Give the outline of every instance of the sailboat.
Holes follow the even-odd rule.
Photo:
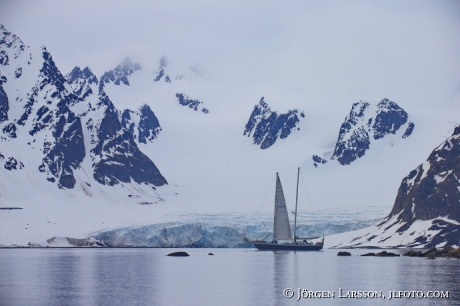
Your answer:
[[[322,249],[324,244],[324,236],[322,240],[317,242],[313,242],[311,241],[322,237],[312,237],[300,238],[296,236],[297,214],[298,191],[300,168],[298,168],[297,181],[296,199],[294,223],[294,237],[292,239],[287,207],[280,179],[278,173],[276,173],[276,183],[275,198],[273,240],[268,242],[261,240],[251,241],[258,250],[283,250],[306,251],[318,251]],[[292,240],[292,241],[279,243],[278,240]]]

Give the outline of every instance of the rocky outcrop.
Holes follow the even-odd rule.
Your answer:
[[[0,26],[1,33],[0,38],[0,115],[2,151],[5,170],[38,169],[39,179],[43,178],[63,189],[72,189],[77,185],[76,170],[85,167],[82,172],[90,180],[91,175],[97,183],[112,186],[122,183],[133,182],[144,185],[150,190],[168,183],[151,159],[140,150],[138,144],[150,142],[157,138],[161,128],[158,120],[148,105],[143,105],[135,111],[125,110],[129,118],[116,109],[104,89],[106,85],[129,85],[129,76],[141,68],[139,64],[133,63],[127,58],[114,69],[107,72],[98,80],[89,67],[82,69],[76,67],[67,75],[63,76],[45,47],[41,47],[39,56],[34,57],[36,70],[23,69],[25,63],[31,64],[32,55],[24,54],[25,47],[17,37]],[[12,102],[2,86],[8,80],[4,74],[8,74],[9,90],[17,96],[13,106],[15,113],[11,115]],[[18,92],[24,90],[18,78],[23,78],[23,74],[35,83],[28,92]],[[20,145],[29,153],[20,152],[11,148]],[[22,158],[21,154],[39,156],[39,158]],[[92,186],[88,181],[85,186]]]
[[[341,247],[350,246],[354,247],[365,246],[421,247],[428,248],[445,245],[458,245],[460,238],[460,125],[454,129],[453,134],[431,152],[427,160],[409,173],[402,181],[397,193],[394,205],[389,215],[366,230],[361,231],[362,235],[355,237],[345,244],[340,244]]]
[[[272,111],[268,105],[264,100],[263,96],[258,104],[254,108],[245,127],[243,135],[253,139],[253,144],[260,146],[261,149],[266,149],[270,147],[275,143],[277,139],[284,139],[288,137],[294,128],[300,129],[296,126],[299,122],[298,110],[290,110],[286,113],[282,114],[278,114],[276,111]],[[304,113],[300,112],[300,117],[303,118],[305,117]]]
[[[399,214],[398,219],[410,225],[414,220],[429,220],[444,216],[460,222],[460,126],[454,129],[454,133],[431,153],[426,161],[408,174],[401,182],[390,217]],[[445,226],[442,222],[439,226]]]
[[[177,252],[170,253],[166,256],[182,257],[186,257],[191,256],[186,252],[181,251]]]
[[[200,105],[204,103],[203,102],[199,100],[190,98],[189,96],[183,93],[176,93],[176,98],[177,98],[180,105],[185,106],[196,111],[197,111]],[[207,108],[202,107],[201,110],[202,112],[206,114],[210,112],[209,111]]]
[[[0,76],[0,123],[5,121],[8,120],[9,103],[7,94],[6,93],[3,88],[3,83],[6,83],[7,79],[5,76]]]
[[[405,131],[401,138],[406,138],[410,136],[415,126],[412,122],[408,123],[408,116],[407,112],[395,103],[387,99],[383,99],[378,103],[374,113],[370,108],[370,103],[362,101],[354,103],[350,112],[345,119],[341,126],[337,142],[331,159],[336,159],[341,165],[348,165],[357,159],[363,157],[369,148],[372,141],[381,139],[390,134],[394,134],[403,127],[405,127]]]
[[[381,252],[375,253],[368,253],[360,255],[362,256],[367,256],[384,257],[398,257],[401,255],[392,252],[382,251]]]
[[[103,75],[100,79],[99,87],[99,91],[102,91],[105,85],[112,82],[116,85],[120,85],[123,84],[129,86],[129,81],[127,77],[136,71],[141,69],[141,65],[137,63],[133,63],[128,57],[123,62],[114,69],[106,72]]]
[[[168,183],[162,175],[154,163],[144,154],[139,149],[130,130],[123,127],[120,121],[119,114],[110,100],[107,95],[101,95],[97,111],[100,115],[102,113],[102,119],[97,125],[93,131],[96,136],[93,140],[95,141],[95,146],[91,151],[91,159],[93,160],[94,174],[94,179],[101,184],[112,186],[121,182],[128,183],[132,179],[138,183],[148,183],[158,187]]]
[[[428,258],[441,257],[448,257],[459,258],[460,260],[460,248],[454,248],[451,246],[445,246],[445,247],[438,249],[434,247],[431,248],[424,252],[422,251],[417,251],[412,249],[404,253],[403,256],[414,257],[424,257]]]

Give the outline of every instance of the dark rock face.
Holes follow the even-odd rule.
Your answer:
[[[47,143],[44,144],[44,151],[46,154],[38,171],[48,173],[48,180],[54,182],[54,178],[58,179],[58,187],[70,189],[74,188],[76,181],[73,174],[73,170],[79,168],[85,156],[85,150],[82,127],[80,117],[76,117],[74,113],[67,109],[65,113],[61,113],[56,121],[53,133],[54,141],[54,145]]]
[[[157,136],[161,130],[160,124],[157,118],[153,112],[148,105],[145,104],[140,107],[139,111],[139,115],[140,119],[138,127],[138,141],[145,144],[149,141],[153,141]]]
[[[414,123],[410,122],[408,125],[408,126],[405,132],[402,137],[402,138],[406,138],[410,136],[412,133],[415,126]]]
[[[15,124],[14,123],[10,123],[6,125],[5,125],[3,129],[3,133],[7,135],[7,136],[11,138],[15,138],[17,137],[16,132],[17,129]]]
[[[68,84],[72,84],[76,83],[81,80],[85,80],[86,78],[86,74],[89,72],[91,75],[89,77],[91,83],[94,82],[97,84],[97,79],[88,68],[84,68],[89,70],[84,74],[83,72],[80,68],[80,67],[77,66],[72,69],[72,70],[65,78]]]
[[[67,83],[71,86],[74,94],[79,97],[79,101],[81,101],[92,94],[93,94],[93,90],[91,88],[90,84],[98,84],[98,81],[96,77],[92,72],[88,66],[82,70],[77,66],[65,77]]]
[[[40,70],[39,79],[39,83],[32,89],[32,93],[30,94],[26,104],[24,107],[24,111],[17,123],[23,126],[28,119],[33,110],[34,106],[37,102],[39,93],[46,89],[46,98],[49,99],[45,102],[49,105],[53,103],[52,101],[63,99],[67,92],[64,85],[65,79],[57,68],[50,54],[46,50],[43,46],[42,51],[42,56],[44,60],[42,68]],[[51,122],[44,123],[44,121],[52,119],[49,117],[42,117],[46,111],[42,109],[37,112],[38,120],[42,120],[42,123],[35,124],[33,130],[29,132],[32,135],[49,125]]]
[[[434,235],[414,237],[414,241],[411,246],[419,245],[434,246],[441,243],[453,244],[457,244],[460,238],[460,226],[455,223],[460,221],[460,176],[460,125],[449,138],[435,149],[429,156],[427,161],[408,174],[402,181],[392,210],[386,220],[392,217],[397,216],[396,222],[390,226],[400,226],[397,232],[402,233],[408,230],[411,225],[417,220],[432,220],[432,226],[427,230],[434,231],[440,231]],[[455,222],[449,222],[440,218],[445,217]],[[398,225],[401,221],[403,225]]]
[[[355,247],[363,244],[368,245],[368,241],[374,241],[378,244],[383,243],[390,238],[394,241],[401,241],[399,245],[391,245],[395,247],[418,247],[431,248],[441,245],[458,245],[460,237],[460,125],[454,129],[453,134],[433,150],[426,161],[408,174],[402,181],[397,194],[393,208],[389,215],[374,225],[375,230],[359,237],[353,238],[350,242]],[[422,256],[411,251],[404,256]]]
[[[328,161],[327,160],[322,158],[317,155],[313,155],[312,157],[313,163],[314,161],[314,165],[317,169],[318,165],[319,164],[324,164]]]
[[[351,253],[349,252],[343,251],[339,251],[341,252],[338,252],[337,256],[351,256]]]
[[[433,247],[428,250],[424,252],[420,251],[416,251],[412,249],[403,254],[403,256],[414,257],[423,257],[427,258],[444,257],[448,257],[459,258],[460,260],[460,248],[456,248],[456,249],[451,246],[448,245],[440,249]]]
[[[59,92],[65,92],[66,90],[64,85],[65,81],[64,77],[58,69],[53,60],[50,53],[44,47],[42,50],[42,56],[44,60],[43,66],[40,71],[40,75],[42,78],[41,83],[39,87],[40,90],[44,88],[48,84],[54,85]]]
[[[402,212],[399,220],[412,223],[413,220],[427,220],[434,219],[441,216],[449,216],[449,219],[460,221],[460,154],[460,126],[455,129],[452,136],[434,150],[429,156],[427,161],[408,174],[402,181],[390,216],[393,216]]]
[[[101,77],[99,85],[99,91],[102,91],[105,85],[112,82],[116,85],[120,85],[122,83],[129,86],[128,76],[134,72],[141,69],[141,66],[137,63],[133,64],[129,58],[126,58],[121,64],[114,69],[107,72]]]
[[[358,158],[362,157],[367,149],[369,149],[369,136],[366,130],[361,126],[354,130],[352,129],[359,124],[358,123],[363,122],[365,110],[369,107],[369,103],[361,101],[360,102],[354,103],[350,112],[341,126],[338,138],[332,158],[332,159],[336,158],[343,165],[347,165],[349,164]],[[351,137],[346,138],[351,132]]]
[[[33,169],[38,169],[48,181],[54,183],[61,189],[70,189],[75,187],[77,180],[74,174],[75,170],[81,167],[85,158],[91,158],[91,168],[84,170],[98,182],[105,185],[112,185],[132,181],[148,185],[149,189],[168,183],[153,162],[139,150],[137,143],[146,143],[156,138],[161,130],[160,123],[149,106],[144,105],[135,112],[127,110],[127,115],[133,113],[136,117],[134,121],[124,118],[113,105],[104,91],[104,85],[109,83],[129,85],[128,76],[142,67],[126,59],[114,69],[104,74],[99,81],[88,67],[82,69],[76,67],[64,77],[59,70],[46,48],[42,47],[41,54],[42,65],[35,83],[28,93],[23,93],[15,100],[21,103],[19,107],[23,107],[23,112],[14,119],[7,115],[11,104],[2,85],[7,81],[6,77],[0,75],[0,121],[3,133],[6,137],[0,137],[5,144],[9,145],[11,139],[20,137],[19,129],[28,129],[27,142],[32,154],[41,154],[41,162],[32,165]],[[8,80],[14,84],[22,76],[23,71],[16,58],[24,49],[22,42],[15,36],[8,32],[0,24],[0,60],[2,65],[16,65],[14,79]],[[17,156],[6,158],[8,146],[2,146],[1,162],[7,170],[19,170],[25,167]],[[32,61],[32,55],[26,55],[26,60]],[[90,183],[86,182],[86,186],[91,187]],[[38,145],[37,139],[42,139]],[[25,140],[15,139],[20,142]]]
[[[104,115],[97,132],[97,139],[96,146],[91,150],[92,158],[94,162],[94,176],[95,180],[102,184],[112,186],[121,182],[128,183],[132,179],[138,183],[149,183],[155,186],[161,186],[167,183],[166,179],[162,176],[155,164],[144,154],[140,151],[134,140],[132,133],[123,127],[118,117],[118,114],[107,95],[103,94],[100,98],[99,106],[105,107]]]
[[[5,52],[7,51],[1,50],[0,53],[0,65],[1,65],[5,66],[9,64],[9,58],[7,53]]]
[[[383,138],[387,135],[394,134],[407,122],[408,114],[394,102],[387,99],[382,99],[377,105],[375,115],[370,113],[369,107],[369,103],[362,101],[353,104],[352,108],[349,114],[345,119],[341,126],[337,142],[331,159],[337,159],[341,165],[349,165],[355,160],[364,156],[366,151],[369,149],[372,139],[377,140]],[[411,121],[407,127],[405,132],[402,138],[406,138],[411,135],[415,125]]]
[[[53,182],[58,181],[58,188],[73,188],[75,184],[75,179],[73,175],[73,170],[79,167],[85,156],[85,149],[83,139],[83,132],[80,118],[67,107],[75,97],[67,92],[64,85],[65,79],[55,65],[50,54],[43,48],[42,56],[44,61],[41,69],[37,86],[33,88],[23,114],[17,124],[24,125],[28,119],[38,101],[39,93],[46,92],[45,97],[47,98],[46,105],[42,105],[36,112],[32,127],[29,133],[32,136],[46,128],[51,128],[53,140],[45,140],[43,151],[45,155],[40,166],[38,167],[40,172],[47,173],[47,180]],[[14,124],[5,126],[4,131],[13,137],[16,135],[16,127]],[[56,103],[53,109],[50,108]]]
[[[262,97],[258,105],[255,106],[245,127],[244,136],[253,137],[253,144],[260,145],[260,149],[266,149],[273,145],[278,138],[284,139],[288,137],[299,121],[298,112],[297,110],[291,110],[284,114],[279,114],[270,110],[268,104],[264,101],[264,97]],[[306,115],[301,111],[300,115],[302,118]]]
[[[367,256],[384,257],[399,257],[400,255],[395,253],[384,251],[382,251],[378,253],[367,253],[360,256]]]
[[[4,26],[0,24],[0,46],[3,48],[0,51],[0,65],[4,66],[9,65],[10,60],[16,59],[25,49],[25,45],[19,38],[19,37],[6,30]]]
[[[152,81],[157,82],[161,80],[161,79],[164,75],[164,70],[163,66],[159,66],[159,67],[156,73],[155,72],[154,80]],[[169,80],[169,77],[168,78]],[[169,81],[170,83],[170,80]]]
[[[0,123],[1,123],[8,120],[9,103],[7,94],[6,93],[3,88],[3,83],[7,82],[6,81],[6,77],[2,76],[0,78]]]
[[[20,78],[22,75],[22,67],[17,67],[17,68],[14,73],[15,78]]]
[[[395,134],[400,127],[407,122],[408,114],[400,107],[394,102],[390,101],[387,99],[383,99],[377,106],[377,113],[372,128],[374,132],[374,139],[378,139],[382,138],[388,134]]]
[[[167,62],[165,57],[164,56],[160,58],[160,64],[157,70],[154,74],[154,78],[153,81],[155,82],[159,82],[164,76],[164,81],[168,83],[171,83],[171,79],[170,79],[169,75],[166,74],[165,69],[167,65]]]
[[[23,163],[19,161],[19,162],[13,157],[9,157],[5,163],[4,166],[5,169],[10,171],[12,170],[16,170],[23,169],[24,167]]]
[[[348,165],[355,160],[364,156],[365,152],[369,149],[370,144],[369,135],[363,127],[359,127],[359,128],[353,131],[349,140],[337,142],[334,153],[335,156],[338,156],[337,160],[343,165]]]
[[[198,108],[203,102],[199,100],[195,99],[191,99],[190,97],[183,93],[176,93],[176,96],[178,100],[180,105],[186,106],[196,111],[198,110]],[[209,113],[209,110],[203,107],[202,110],[202,112],[206,114]]]

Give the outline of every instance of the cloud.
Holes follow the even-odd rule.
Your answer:
[[[167,65],[167,61],[165,56],[162,56],[160,59],[159,64],[160,62],[160,66],[166,67]]]
[[[97,75],[115,67],[127,56],[141,64],[143,68],[153,72],[159,64],[175,67],[179,73],[191,66],[200,65],[210,75],[238,87],[251,88],[261,96],[265,94],[282,95],[287,89],[311,99],[331,100],[340,96],[350,100],[350,92],[371,93],[361,99],[377,100],[386,95],[393,98],[434,99],[444,91],[452,93],[459,81],[458,73],[460,66],[460,43],[457,38],[460,31],[460,20],[454,12],[459,12],[458,2],[393,1],[377,2],[351,1],[345,3],[341,1],[316,2],[304,1],[239,1],[223,2],[207,1],[135,2],[129,4],[103,0],[74,2],[52,1],[3,1],[0,17],[6,28],[17,34],[31,47],[45,44],[64,74],[77,65],[83,67],[90,66]]]

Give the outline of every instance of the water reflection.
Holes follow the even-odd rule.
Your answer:
[[[39,281],[45,285],[44,290],[40,290],[40,295],[37,299],[45,304],[49,303],[53,305],[76,305],[82,298],[83,289],[82,284],[84,280],[81,273],[84,268],[80,266],[81,257],[76,255],[74,250],[69,249],[62,250],[56,250],[45,257],[44,266],[40,268]],[[68,288],[72,289],[67,292]]]
[[[425,293],[428,291],[449,291],[450,299],[416,299],[418,305],[433,305],[433,302],[438,305],[451,305],[460,304],[460,289],[458,285],[458,280],[460,265],[460,260],[440,258],[433,260],[428,260],[424,258],[402,258],[397,264],[399,272],[396,279],[393,290],[422,291]],[[415,303],[414,299],[406,299],[407,304],[411,301]]]
[[[286,287],[289,282],[288,280],[292,274],[292,269],[293,267],[288,264],[292,259],[293,253],[288,251],[263,251],[272,253],[273,259],[273,281],[272,286],[273,290],[271,291],[272,295],[272,299],[275,303],[273,305],[279,304],[281,298],[285,298],[282,295],[283,291]]]
[[[92,277],[94,289],[92,296],[96,305],[128,305],[136,301],[136,304],[147,305],[149,301],[154,301],[158,293],[155,287],[155,275],[158,273],[155,270],[155,258],[145,250],[139,249],[131,250],[125,249],[118,252],[111,252],[108,250],[103,250],[95,253],[92,259]]]
[[[4,250],[0,250],[0,305],[200,305],[297,305],[301,304],[318,305],[373,305],[377,304],[398,305],[451,305],[460,304],[460,290],[457,279],[460,266],[460,259],[434,259],[396,257],[392,258],[360,257],[361,251],[353,250],[351,257],[337,257],[337,250],[325,250],[321,252],[275,252],[244,249],[193,249],[185,250],[192,256],[185,258],[175,258],[164,256],[173,250],[161,249],[130,249]],[[364,290],[381,291],[388,297],[388,291],[420,290],[424,292],[431,290],[450,291],[450,299],[409,299],[379,300],[338,298],[339,289],[360,291]],[[314,291],[336,291],[334,299],[303,299],[297,303],[298,288]],[[296,295],[291,299],[287,299],[282,295],[285,288],[292,288]],[[216,255],[207,256],[210,251]]]

